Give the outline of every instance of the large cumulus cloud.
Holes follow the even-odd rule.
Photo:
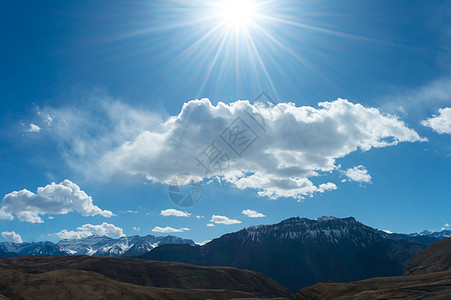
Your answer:
[[[291,103],[281,103],[273,107],[263,107],[251,104],[247,101],[237,101],[229,104],[219,103],[213,106],[207,98],[186,103],[179,115],[162,122],[158,128],[141,132],[137,137],[106,153],[101,160],[101,168],[109,174],[120,173],[143,175],[155,182],[170,183],[176,175],[183,173],[193,174],[197,180],[217,176],[241,189],[249,188],[258,189],[259,195],[273,198],[282,197],[291,197],[300,199],[305,196],[338,188],[334,183],[326,182],[315,185],[311,178],[336,169],[336,160],[358,150],[367,151],[373,148],[393,146],[401,142],[413,142],[425,140],[396,116],[381,113],[378,109],[367,107],[341,99],[335,101],[318,103],[318,107],[303,106],[297,107]],[[200,162],[205,157],[211,143],[230,159],[222,164],[224,168],[213,168],[206,170]],[[245,149],[228,145],[227,140],[237,123],[249,133],[242,143],[252,138],[252,143]]]

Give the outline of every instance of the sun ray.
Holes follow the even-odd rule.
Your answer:
[[[201,94],[205,86],[205,85],[209,78],[210,74],[212,71],[224,46],[229,35],[229,30],[225,31],[227,32],[224,32],[221,42],[219,46],[218,50],[217,50],[212,62],[209,67],[206,73],[202,84],[199,89],[198,96],[198,98]]]

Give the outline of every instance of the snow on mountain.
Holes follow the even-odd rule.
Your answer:
[[[278,224],[272,225],[268,225],[252,226],[242,230],[242,238],[243,242],[248,239],[254,242],[260,242],[264,239],[272,238],[279,239],[293,239],[305,241],[308,240],[314,240],[321,241],[328,240],[334,243],[338,243],[340,239],[352,237],[354,241],[361,244],[371,240],[377,239],[381,237],[378,231],[362,224],[358,222],[352,217],[342,219],[334,217],[321,217],[315,220],[297,217],[285,220]],[[357,239],[362,240],[357,242]]]
[[[451,230],[433,231],[425,230],[419,233],[414,233],[408,234],[408,236],[415,237],[430,237],[440,239],[451,237]]]
[[[4,255],[13,256],[53,255],[59,256],[70,255],[108,256],[124,256],[129,257],[142,255],[160,245],[167,244],[188,244],[192,246],[196,244],[192,240],[184,239],[173,236],[166,236],[160,237],[149,235],[143,237],[137,236],[138,235],[116,239],[111,238],[104,236],[93,235],[82,239],[64,239],[55,244],[48,241],[44,242],[22,243],[4,242],[0,243],[0,250]]]
[[[96,252],[102,247],[108,244],[114,243],[114,239],[104,236],[91,235],[85,238],[79,239],[66,239],[62,240],[56,244],[64,251],[70,255],[92,255]]]
[[[38,242],[29,243],[27,242],[21,243],[5,242],[1,243],[2,248],[6,250],[6,252],[18,254],[16,255],[20,256],[47,255],[54,255],[59,256],[67,254],[58,247],[58,246],[53,243],[48,241]]]

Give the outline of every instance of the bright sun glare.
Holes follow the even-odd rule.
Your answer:
[[[256,5],[254,1],[250,0],[223,0],[217,7],[221,23],[226,26],[238,30],[246,29],[254,20],[256,15]]]

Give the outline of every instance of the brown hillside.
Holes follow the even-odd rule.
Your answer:
[[[282,297],[291,298],[294,296],[287,290],[265,275],[255,272],[225,267],[202,267],[179,263],[146,261],[135,259],[104,257],[74,256],[64,257],[42,256],[20,257],[0,260],[0,294],[11,299],[119,299],[220,299],[263,297],[267,298]]]
[[[451,269],[451,237],[443,239],[432,244],[411,260],[405,270],[404,275],[411,275],[424,274],[449,270]]]
[[[309,287],[300,290],[296,296],[298,300],[305,299],[311,300],[342,299],[357,299],[361,300],[378,299],[386,299],[405,298],[412,297],[412,299],[451,299],[451,271],[442,272],[420,275],[409,276],[387,277],[374,278],[365,280],[348,283],[321,282]]]

